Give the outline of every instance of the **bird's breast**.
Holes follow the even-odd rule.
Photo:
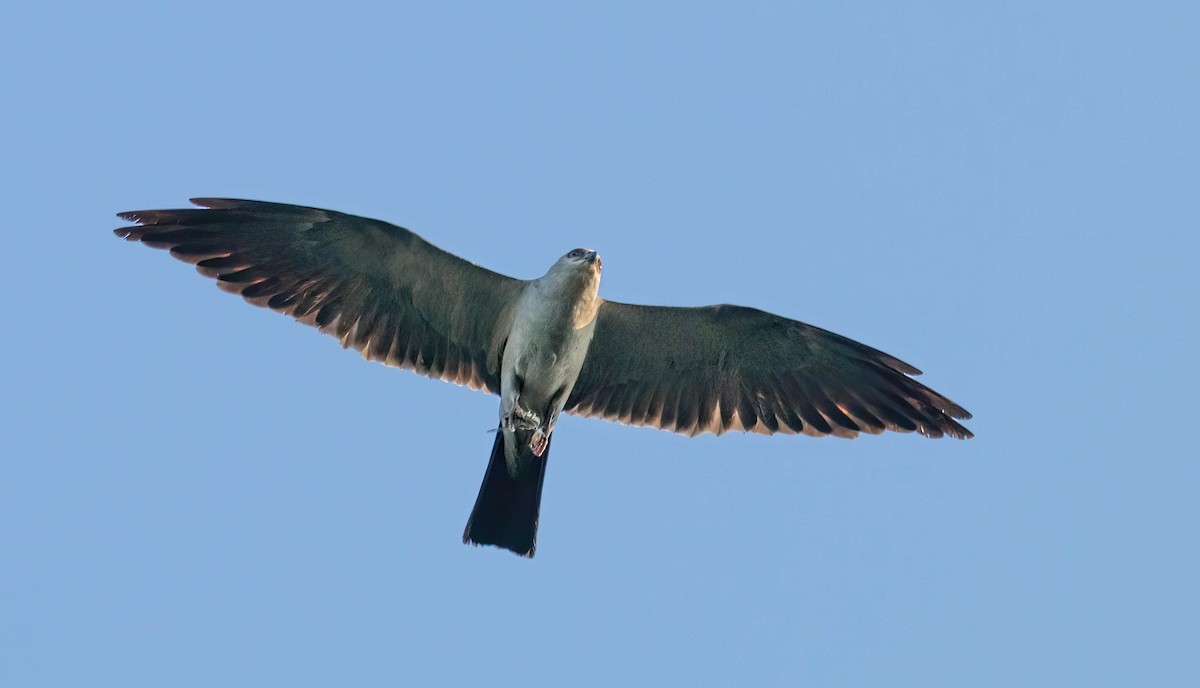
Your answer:
[[[528,398],[552,397],[562,389],[572,387],[580,371],[593,330],[594,322],[589,322],[582,327],[576,327],[577,310],[573,302],[547,298],[535,292],[523,298],[516,313],[503,358],[506,379],[513,379],[512,375],[519,377],[523,384],[522,396]]]

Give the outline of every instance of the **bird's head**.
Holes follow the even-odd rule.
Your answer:
[[[553,289],[566,291],[586,295],[590,298],[595,296],[598,291],[601,273],[601,261],[595,250],[584,248],[576,248],[560,257],[541,280],[547,285],[552,285]]]
[[[577,268],[587,268],[593,270],[598,273],[602,271],[602,262],[597,252],[594,250],[586,248],[576,248],[564,255],[560,260],[565,262]]]
[[[582,279],[586,281],[598,283],[602,268],[602,263],[598,253],[594,250],[586,248],[577,248],[570,251],[558,259],[549,272],[557,274],[561,277],[566,277],[570,276],[572,280]]]

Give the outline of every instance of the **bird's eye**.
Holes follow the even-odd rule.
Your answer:
[[[568,253],[568,258],[576,258],[582,256],[582,251],[579,249],[575,249]]]

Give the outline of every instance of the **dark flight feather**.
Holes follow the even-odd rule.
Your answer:
[[[600,308],[594,334],[581,374],[564,410],[574,414],[660,428],[689,435],[740,430],[769,434],[779,432],[855,437],[859,432],[914,431],[930,437],[971,438],[971,432],[956,420],[972,417],[965,409],[911,378],[921,371],[895,357],[820,328],[750,308],[726,305],[692,308],[641,306],[605,301]]]
[[[366,358],[492,393],[499,393],[498,342],[494,341],[498,321],[506,317],[525,283],[494,273],[445,252],[405,229],[383,222],[315,208],[263,202],[212,198],[192,200],[204,209],[152,210],[121,213],[122,218],[139,224],[115,230],[120,237],[170,251],[173,256],[195,265],[201,274],[215,279],[223,290],[242,295],[248,302],[276,310],[339,338],[344,346],[356,348]]]

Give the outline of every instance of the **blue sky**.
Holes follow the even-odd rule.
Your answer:
[[[1198,466],[1193,427],[1200,286],[1197,5],[1190,3],[732,3],[332,4],[323,10],[279,4],[211,3],[44,3],[0,10],[0,80],[6,249],[0,253],[4,451],[0,463],[0,683],[7,686],[520,685],[1200,685],[1196,661]],[[536,560],[459,544],[491,444],[497,399],[363,361],[319,333],[223,294],[181,262],[112,237],[116,211],[180,206],[190,197],[226,195],[334,208],[403,224],[444,248],[509,275],[533,278],[570,247],[593,246],[605,257],[603,295],[614,300],[679,305],[743,303],[812,323],[877,346],[925,370],[924,381],[972,410],[975,440],[960,442],[890,434],[853,440],[744,436],[690,438],[569,417],[560,422],[548,473]]]

